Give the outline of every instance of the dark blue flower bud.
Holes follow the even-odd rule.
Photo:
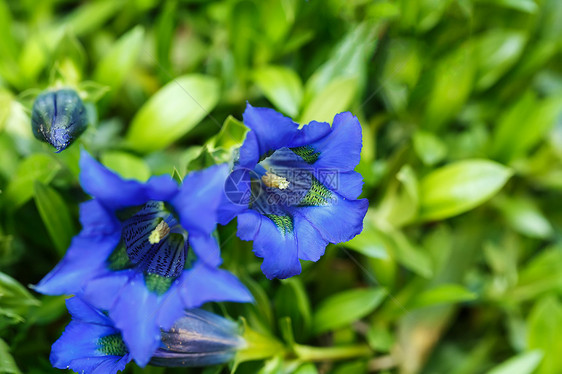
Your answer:
[[[152,357],[150,364],[159,366],[176,367],[188,367],[214,365],[231,361],[238,350],[247,346],[244,340],[239,334],[239,328],[237,324],[215,314],[198,309],[193,309],[185,312],[184,316],[178,320],[169,331],[162,331],[161,339],[161,346]]]
[[[85,107],[82,101],[76,92],[71,89],[62,89],[54,91],[47,91],[40,94],[36,99],[33,106],[32,115],[32,128],[34,136],[38,139],[52,145],[59,152],[65,149],[85,131],[88,121]]]

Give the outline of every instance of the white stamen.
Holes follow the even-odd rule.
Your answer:
[[[290,182],[285,178],[269,172],[265,172],[267,173],[261,178],[263,182],[266,186],[271,187],[277,188],[281,190],[287,189],[289,186]]]
[[[152,244],[156,244],[160,242],[170,231],[170,227],[163,219],[151,233],[148,239],[151,245]]]

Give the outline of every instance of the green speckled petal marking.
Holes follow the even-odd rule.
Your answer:
[[[300,206],[326,206],[331,204],[333,197],[333,193],[326,187],[321,183],[314,177],[312,177],[311,186],[309,190],[302,200],[297,204]]]
[[[107,265],[110,270],[117,271],[127,269],[133,267],[133,265],[127,253],[125,245],[121,242],[109,257],[107,261]]]
[[[113,356],[123,356],[129,352],[120,334],[112,334],[99,338],[97,342],[98,347],[98,351],[104,355]]]
[[[296,147],[290,148],[293,152],[299,156],[306,162],[309,164],[313,164],[314,163],[318,160],[320,153],[310,146],[303,146],[299,147]]]
[[[157,294],[158,295],[163,295],[171,287],[172,283],[176,278],[170,277],[165,277],[157,274],[151,273],[147,273],[144,277],[145,283],[148,290]]]
[[[292,233],[293,231],[293,221],[292,217],[286,215],[264,214],[269,218],[270,218],[277,227],[282,234],[284,235],[288,233]]]

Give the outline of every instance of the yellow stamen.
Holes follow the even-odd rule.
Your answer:
[[[269,187],[273,187],[277,188],[281,190],[286,189],[289,187],[290,182],[285,178],[269,172],[265,172],[267,173],[261,178],[264,184]]]
[[[163,219],[151,233],[148,239],[151,245],[152,244],[156,244],[160,242],[170,231],[170,227]]]

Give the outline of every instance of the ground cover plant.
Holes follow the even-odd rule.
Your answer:
[[[557,374],[562,372],[562,235],[562,2],[555,0],[270,0],[172,0],[0,1],[0,373],[57,373],[69,370],[88,373],[244,373]]]

